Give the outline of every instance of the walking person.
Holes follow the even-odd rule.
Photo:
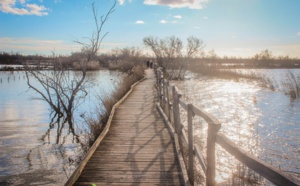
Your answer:
[[[150,66],[151,70],[153,67],[153,63],[154,62],[150,61]]]

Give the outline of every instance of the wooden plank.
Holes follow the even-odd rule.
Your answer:
[[[108,161],[112,163],[121,162],[148,162],[155,161],[157,159],[162,160],[168,162],[176,162],[177,158],[173,156],[160,156],[151,158],[147,157],[138,157],[140,158],[132,157],[115,157],[117,156],[107,157],[108,156],[104,157],[101,156],[99,157],[92,158],[88,161],[95,162],[104,163]]]
[[[168,139],[168,135],[167,133],[165,134],[160,134],[162,135],[156,134],[151,134],[147,133],[149,134],[109,134],[106,136],[111,137],[130,140],[144,139],[147,138],[145,139],[154,138],[152,139],[159,137],[163,140],[167,140]]]
[[[177,184],[181,182],[182,181],[178,179],[174,180],[173,177],[178,176],[178,173],[176,176],[176,174],[168,176],[156,175],[158,176],[152,175],[127,175],[121,174],[123,175],[116,174],[104,175],[100,174],[102,175],[92,176],[94,175],[88,176],[83,176],[78,179],[78,182],[84,182],[89,181],[92,179],[97,182],[97,181],[112,182],[116,183],[120,182],[122,183],[126,182],[130,183],[139,182],[146,182],[151,183],[151,182],[170,183],[177,183]]]
[[[94,186],[92,185],[101,186],[138,186],[141,184],[139,183],[118,183],[104,182],[106,183],[102,182],[77,182],[73,185],[76,186]],[[143,186],[149,186],[158,185],[162,185],[159,183],[143,183]]]
[[[142,184],[140,183],[120,183],[104,182],[77,182],[73,185],[76,186],[94,186],[92,185],[101,186],[138,186]],[[143,182],[143,186],[147,186],[160,185],[166,185],[159,182],[157,182],[147,183]]]
[[[167,156],[170,157],[168,156],[176,157],[176,154],[172,153],[174,152],[167,153],[169,152],[160,153],[154,152],[145,154],[145,153],[138,152],[136,153],[129,153],[125,154],[126,156],[122,153],[111,153],[111,154],[106,151],[96,151],[93,156],[94,157],[98,157],[96,156],[103,157],[101,156],[112,157],[117,156],[128,157],[146,157],[144,158],[149,157],[149,158],[154,157],[163,157]]]
[[[89,180],[91,179],[80,179],[79,178],[78,183],[83,182],[88,182],[92,183],[96,182],[96,183],[101,181],[102,183],[106,183],[103,185],[108,185],[108,183],[135,183],[139,185],[143,185],[145,183],[152,183],[153,186],[153,184],[168,185],[182,185],[182,181],[181,180],[167,179],[157,178],[159,179],[148,179],[143,177],[127,178],[121,178],[117,179],[113,177],[105,177],[107,178],[100,177],[97,177],[93,178],[93,181],[91,181]],[[92,185],[91,183],[90,186]],[[95,180],[94,182],[94,178]]]
[[[171,172],[176,171],[180,171],[177,166],[178,162],[176,161],[172,162],[166,161],[163,161],[159,162],[128,162],[106,163],[98,163],[92,162],[86,165],[81,175],[82,176],[86,175],[84,174],[93,175],[91,172],[95,171],[99,173],[97,174],[102,174],[103,171],[117,171],[115,170],[122,171],[138,171],[142,172],[144,171],[148,172],[165,171],[169,171]]]
[[[135,127],[136,127],[136,130],[132,132],[137,132],[135,133],[142,132],[147,132],[153,130],[151,131],[156,130],[160,131],[163,130],[168,130],[168,128],[164,126],[155,126],[155,124],[145,125],[129,124],[120,124],[119,126],[115,126],[111,127],[111,128],[110,132],[112,133],[122,131],[119,133],[123,132],[121,133],[131,133],[130,128]]]
[[[126,141],[124,140],[132,141],[147,140],[149,140],[149,137],[142,137],[144,136],[136,137],[129,137],[129,138],[125,136],[120,137],[120,136],[118,137],[119,141],[123,141],[121,140]],[[164,141],[168,140],[168,137],[166,136],[153,136],[152,138],[154,139],[160,137],[162,141]],[[111,135],[111,137],[116,137],[112,135]]]
[[[151,139],[147,138],[143,138],[142,137],[138,138],[138,140],[133,139],[129,139],[125,140],[121,138],[112,138],[108,139],[101,143],[104,144],[110,144],[115,143],[120,145],[125,144],[125,145],[128,144],[145,144],[145,143],[149,144],[154,143],[154,144],[158,143],[162,144],[160,143],[166,143],[172,140],[170,139],[163,140],[161,137],[160,139],[156,138]]]
[[[153,150],[149,149],[144,149],[140,151],[137,150],[133,151],[129,149],[112,149],[114,150],[109,149],[108,151],[107,149],[107,152],[116,153],[126,153],[124,154],[131,153],[140,153],[147,154],[153,152]],[[162,150],[158,150],[160,151],[163,153],[167,152],[168,153],[173,153],[174,150],[172,149],[160,149]],[[105,149],[102,150],[105,151]],[[155,149],[157,150],[159,149]]]
[[[181,174],[181,172],[160,171],[156,171],[150,172],[151,171],[146,172],[136,171],[129,171],[125,170],[125,171],[120,170],[117,170],[113,171],[103,171],[101,172],[101,176],[107,177],[112,175],[116,178],[120,177],[120,175],[121,175],[128,178],[129,176],[129,178],[133,176],[142,176],[149,179],[158,179],[162,178],[167,179],[173,178],[175,176],[180,176]],[[92,175],[86,175],[88,174],[84,175],[81,177],[88,178],[94,176]],[[97,172],[93,172],[91,173],[97,174]]]
[[[172,152],[174,150],[173,146],[163,145],[158,144],[156,145],[149,146],[139,145],[132,145],[112,146],[107,145],[103,146],[98,150],[105,151],[112,151],[116,152],[121,151],[135,152],[140,151],[147,151],[166,152]],[[117,148],[119,149],[114,149]]]

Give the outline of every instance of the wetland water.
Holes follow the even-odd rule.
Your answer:
[[[300,98],[292,99],[286,93],[289,85],[296,82],[289,82],[290,71],[300,87],[300,70],[283,70],[238,70],[238,73],[254,73],[261,77],[268,77],[274,86],[272,90],[266,85],[253,80],[239,78],[238,80],[213,78],[204,76],[193,76],[189,79],[184,81],[173,81],[172,84],[176,85],[183,95],[184,99],[200,108],[200,107],[220,120],[222,124],[221,131],[236,144],[265,161],[287,172],[292,172],[299,177],[300,171]],[[223,150],[217,146],[217,166],[216,180],[219,184],[224,183],[232,183],[232,176],[237,174],[237,167],[241,167],[237,161]],[[203,148],[205,153],[205,147],[207,124],[199,118],[195,118],[194,126],[196,131],[194,137]],[[181,115],[182,120],[186,120],[186,115]]]
[[[247,70],[239,70],[239,73],[258,73],[260,77],[267,76],[274,82],[274,91],[256,81],[243,79],[235,80],[221,79],[202,76],[196,76],[184,81],[173,81],[183,94],[184,98],[217,117],[222,123],[221,131],[234,142],[247,151],[283,170],[300,174],[300,98],[292,99],[285,94],[288,83],[287,70],[255,70],[251,72]],[[73,134],[69,132],[68,127],[60,123],[50,127],[49,106],[45,102],[30,99],[39,96],[32,91],[28,91],[24,72],[0,72],[0,119],[0,185],[63,185],[72,173],[80,155],[84,150],[82,144],[77,142]],[[82,116],[84,115],[93,114],[97,103],[94,92],[104,97],[110,94],[114,89],[121,76],[119,74],[106,71],[98,71],[88,74],[96,80],[94,88],[89,89],[90,93],[85,102],[75,111],[74,124],[80,139],[84,139],[84,133],[85,127]],[[232,157],[218,147],[217,154],[217,174],[216,178],[218,183],[228,183],[241,165]],[[194,136],[205,150],[204,138],[207,125],[199,119],[195,118],[195,125],[196,132]],[[299,84],[300,70],[292,70]],[[186,120],[184,115],[181,120]]]
[[[96,98],[96,94],[103,98],[107,97],[116,87],[121,77],[120,73],[101,70],[102,71],[88,72],[88,76],[94,79],[94,86],[88,89],[89,93],[85,100],[74,112],[74,125],[76,136],[69,129],[67,124],[58,122],[53,125],[49,126],[51,119],[49,115],[49,107],[46,102],[31,99],[39,96],[33,91],[28,89],[25,73],[17,71],[12,73],[10,72],[0,72],[0,168],[0,185],[63,185],[72,173],[76,165],[81,160],[78,159],[86,147],[83,142],[85,138],[85,132],[87,128],[82,117],[95,114],[95,108],[102,109],[100,103]]]

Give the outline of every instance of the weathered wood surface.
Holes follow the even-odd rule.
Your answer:
[[[96,150],[88,162],[74,185],[90,185],[94,184],[99,185],[183,185],[184,183],[176,152],[173,139],[172,139],[167,125],[164,123],[155,107],[156,93],[155,84],[156,80],[153,70],[146,70],[146,79],[141,83],[134,87],[134,90],[120,106],[116,110],[109,132]]]

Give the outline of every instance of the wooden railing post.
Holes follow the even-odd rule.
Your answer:
[[[164,102],[164,110],[165,114],[166,114],[168,107],[168,102],[167,104],[168,96],[167,92],[168,86],[167,88],[168,84],[168,82],[165,78],[163,82],[163,85],[164,89],[163,87],[164,100],[163,98]]]
[[[166,95],[167,101],[168,115],[168,119],[171,123],[171,113],[170,115],[171,109],[170,103],[169,92],[169,81],[167,81],[165,85],[166,85]]]
[[[160,88],[161,86],[160,91],[161,97],[160,98],[161,102],[161,106],[163,109],[164,99],[164,83],[163,72],[161,72],[160,81]]]
[[[189,167],[188,165],[189,171],[189,177],[191,185],[194,185],[194,149],[193,132],[193,106],[192,104],[188,104],[187,106],[187,110],[188,128],[188,147]]]
[[[160,75],[159,77],[160,73],[160,70],[158,68],[156,71],[156,78],[157,76],[156,80],[156,84],[159,85],[159,79]]]
[[[221,124],[209,123],[208,124],[207,143],[207,164],[206,181],[206,185],[209,186],[215,186],[215,151],[216,137],[217,133],[221,127]]]
[[[172,86],[173,103],[173,116],[175,128],[176,132],[178,136],[179,144],[181,153],[183,152],[182,149],[183,148],[182,143],[182,138],[181,131],[182,131],[180,118],[179,103],[179,99],[181,95],[179,94],[178,93],[175,86]]]
[[[158,93],[158,97],[160,105],[161,103],[161,95],[162,97],[161,92],[161,82],[160,84],[161,80],[161,70],[157,70],[157,79]]]

